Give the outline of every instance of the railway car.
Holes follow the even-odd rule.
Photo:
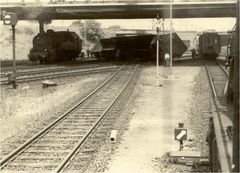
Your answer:
[[[173,59],[180,58],[185,51],[187,50],[187,46],[185,44],[180,38],[177,33],[172,33],[172,55]],[[160,59],[160,63],[164,61],[164,56],[166,53],[170,54],[170,35],[169,33],[167,34],[163,34],[159,35],[159,48],[160,56],[159,54]],[[152,59],[155,59],[156,55],[156,37],[153,38],[155,39],[151,42],[152,46]]]
[[[115,40],[115,47],[117,51],[117,58],[124,60],[133,59],[146,60],[149,58],[150,54],[151,46],[151,42],[154,37],[152,34],[150,34],[146,35],[128,36],[124,36],[112,38]]]
[[[96,42],[94,46],[91,50],[91,53],[94,58],[100,59],[102,56],[102,47],[100,41]]]
[[[115,40],[111,38],[103,38],[105,39],[100,39],[101,49],[102,47],[101,56],[101,57],[107,60],[111,60],[115,59],[117,51],[116,48],[115,44]]]
[[[216,32],[204,32],[199,36],[198,41],[198,51],[200,55],[202,55],[203,58],[212,59],[216,59],[219,54],[221,50],[221,39],[220,35]]]
[[[35,62],[33,61],[38,61],[41,63],[50,63],[64,61],[68,61],[75,60],[79,55],[81,51],[82,47],[82,41],[78,35],[74,32],[66,31],[58,31],[56,32],[52,30],[46,30],[48,31],[42,33],[38,33],[33,39],[33,46],[28,56],[30,61]]]
[[[106,39],[102,39],[100,40],[101,46],[101,57],[108,60],[118,59],[123,60],[137,59],[141,61],[149,61],[153,60],[153,62],[156,58],[156,35],[150,34],[147,34],[143,35],[138,35],[124,36],[114,37]],[[160,62],[164,62],[164,56],[166,53],[170,54],[169,43],[170,45],[170,34],[163,34],[159,36],[159,52]],[[173,58],[181,57],[181,56],[187,49],[187,47],[177,34],[178,33],[173,33]],[[100,54],[98,49],[97,49],[92,52],[98,56]]]

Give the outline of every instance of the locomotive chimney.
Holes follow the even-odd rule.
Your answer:
[[[43,20],[39,20],[39,32],[41,35],[44,31],[44,21]]]

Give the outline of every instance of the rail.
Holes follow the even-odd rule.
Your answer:
[[[213,94],[214,111],[213,112],[213,122],[215,137],[217,137],[213,140],[216,140],[217,150],[215,151],[218,151],[217,158],[220,164],[220,168],[222,172],[231,172],[231,149],[232,145],[230,140],[229,142],[230,136],[227,140],[228,133],[227,135],[227,127],[232,123],[226,120],[228,119],[226,116],[223,112],[222,109],[222,105],[220,101],[223,97],[219,96],[218,92],[216,89],[217,87],[214,81],[217,81],[217,78],[213,76],[213,75],[207,62],[205,60],[204,62],[206,70],[209,80]],[[227,80],[228,74],[221,65],[217,62],[214,63],[219,67],[213,66],[220,69],[221,69],[223,75],[224,74]],[[214,158],[215,154],[213,154]],[[215,171],[217,170],[212,170]]]
[[[63,69],[43,70],[45,71],[24,72],[17,76],[16,81],[18,83],[35,81],[39,80],[50,79],[61,77],[63,77],[77,75],[82,74],[80,75],[87,74],[101,72],[105,72],[113,70],[119,68],[118,66],[115,66],[111,67],[101,67],[85,69]],[[1,77],[4,79],[1,79],[0,84],[1,85],[6,85],[10,83],[9,79],[6,77]],[[30,75],[31,76],[26,76],[26,75]],[[44,73],[46,74],[41,74]]]
[[[64,167],[74,155],[79,148],[86,140],[91,133],[97,126],[101,120],[105,117],[106,114],[117,100],[123,92],[129,83],[132,79],[135,74],[137,67],[138,66],[136,66],[134,71],[131,76],[128,80],[124,87],[122,89],[116,97],[108,107],[102,114],[99,118],[91,128],[79,142],[72,151],[66,158],[59,166],[55,171],[56,172],[60,172]]]
[[[129,76],[122,75],[121,73],[125,73],[126,69],[123,69],[127,66],[123,66],[120,68],[103,83],[87,96],[78,103],[75,105],[61,116],[54,121],[31,138],[23,144],[9,154],[3,159],[0,162],[0,169],[4,169],[8,164],[10,162],[15,158],[26,150],[30,148],[30,146],[34,143],[36,144],[37,140],[38,140],[42,139],[45,134],[47,135],[53,128],[53,131],[58,129],[60,125],[60,129],[61,128],[61,124],[62,122],[64,128],[64,119],[66,124],[67,120],[68,122],[67,118],[74,118],[72,117],[71,116],[71,112],[74,116],[74,111],[78,110],[76,109],[82,109],[83,112],[86,108],[84,110],[84,104],[87,105],[94,105],[90,102],[96,100],[96,98],[94,98],[102,95],[98,93],[102,90],[102,94],[103,98],[106,94],[105,95],[105,91],[107,88],[109,89],[110,82],[118,79],[119,78],[114,76],[118,76],[122,77],[123,82],[127,77],[128,81],[123,83],[125,84],[122,87],[118,93],[117,89],[118,94],[111,96],[107,103],[108,106],[105,109],[103,105],[104,110],[98,118],[88,131],[85,134],[75,146],[58,166],[55,170],[55,172],[60,172],[64,167],[71,159],[76,151],[78,151],[78,150],[91,133],[98,125],[112,106],[117,100],[123,92],[135,74],[137,69],[136,65],[134,69],[127,73],[131,74],[129,78]],[[119,85],[115,83],[115,87],[119,87]],[[112,102],[108,105],[109,100],[110,101]],[[82,108],[79,108],[79,106],[82,106]],[[61,131],[60,135],[63,132]],[[104,90],[104,86],[106,86],[105,88]],[[114,86],[114,81],[113,84]]]

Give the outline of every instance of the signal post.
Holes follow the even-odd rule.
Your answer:
[[[6,25],[11,25],[12,27],[12,39],[13,55],[13,71],[12,75],[10,79],[10,81],[13,85],[13,87],[15,90],[17,86],[16,83],[16,59],[15,42],[15,27],[18,21],[17,16],[15,13],[4,13],[3,16],[3,24]]]

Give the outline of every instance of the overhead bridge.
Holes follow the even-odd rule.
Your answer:
[[[157,1],[149,2],[133,2],[129,0],[129,2],[103,3],[77,3],[43,4],[34,3],[30,4],[0,4],[1,12],[13,12],[17,14],[19,20],[55,20],[62,19],[60,20],[69,19],[122,19],[145,18],[156,18],[158,13],[160,18],[169,18],[170,6],[169,2],[155,2]],[[237,17],[237,6],[235,0],[231,1],[197,2],[172,2],[173,14],[173,18],[191,18],[214,17]]]

